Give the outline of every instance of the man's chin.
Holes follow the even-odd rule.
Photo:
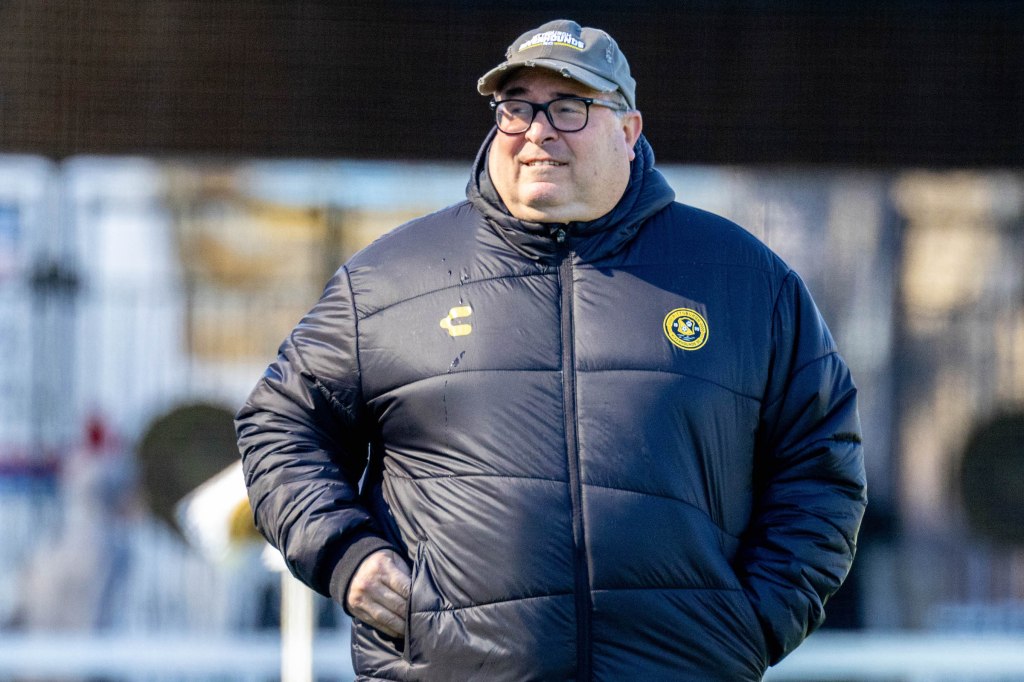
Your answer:
[[[514,217],[531,222],[550,223],[564,223],[571,222],[573,218],[567,217],[570,213],[563,208],[565,207],[551,206],[522,206],[516,211],[512,211]]]
[[[513,213],[519,218],[536,222],[569,222],[570,218],[565,217],[571,213],[572,209],[559,194],[557,187],[550,185],[546,187],[532,187],[530,192],[525,193],[519,207],[519,214]]]

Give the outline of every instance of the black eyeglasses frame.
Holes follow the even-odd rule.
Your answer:
[[[589,122],[589,112],[592,105],[597,105],[612,109],[618,112],[623,112],[629,110],[616,102],[594,98],[577,96],[555,98],[545,103],[538,103],[523,99],[513,98],[501,100],[491,100],[489,104],[491,109],[494,114],[495,124],[501,132],[511,135],[523,134],[527,132],[535,119],[538,112],[543,112],[552,128],[560,132],[577,132],[584,129]],[[554,121],[549,111],[549,107],[555,103],[568,100],[583,102],[586,106],[586,115],[583,123],[580,127],[568,130],[559,127]],[[509,132],[502,129],[498,119],[498,108],[502,103],[517,102],[529,105],[532,109],[532,114],[529,122],[523,130],[515,132]]]

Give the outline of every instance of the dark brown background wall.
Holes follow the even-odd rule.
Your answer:
[[[57,158],[79,153],[207,154],[211,155],[463,159],[471,156],[489,125],[488,111],[474,89],[476,77],[499,61],[507,44],[524,30],[559,15],[608,29],[619,41],[632,63],[647,132],[661,161],[727,163],[814,163],[907,166],[1020,166],[1024,153],[1024,3],[976,1],[890,2],[663,2],[432,2],[411,0],[272,2],[181,0],[107,0],[83,1],[8,0],[0,3],[0,151],[40,153]]]

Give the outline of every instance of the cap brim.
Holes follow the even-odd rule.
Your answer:
[[[565,76],[599,92],[615,92],[618,88],[617,84],[580,67],[557,60],[549,59],[533,59],[520,62],[505,62],[484,74],[478,81],[478,92],[482,95],[491,95],[498,91],[509,77],[518,70],[522,68],[541,68]]]

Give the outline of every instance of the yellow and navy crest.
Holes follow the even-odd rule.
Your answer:
[[[663,331],[672,344],[684,350],[696,350],[704,346],[708,339],[709,331],[707,323],[703,317],[696,311],[688,308],[677,308],[668,313],[663,322]]]

